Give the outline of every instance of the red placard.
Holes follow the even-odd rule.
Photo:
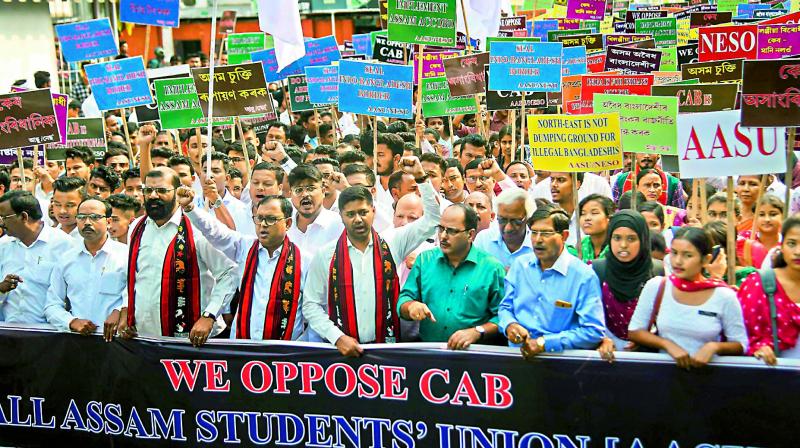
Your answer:
[[[700,62],[735,59],[756,59],[758,54],[757,25],[742,25],[740,26],[723,26],[703,27],[699,28],[698,56]]]
[[[591,54],[587,56],[587,68],[590,73],[596,73],[604,71],[606,58],[606,52]]]
[[[650,74],[645,75],[584,75],[581,84],[581,105],[580,110],[582,114],[593,113],[593,97],[595,93],[623,94],[630,95],[642,95],[649,96],[654,80],[654,76]]]

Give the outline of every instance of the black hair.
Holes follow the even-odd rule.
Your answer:
[[[118,189],[121,184],[121,180],[115,171],[109,167],[104,165],[101,165],[91,170],[90,175],[90,179],[94,177],[98,178],[104,181],[109,187],[112,192]]]
[[[113,147],[109,146],[109,147],[105,152],[102,159],[103,165],[106,165],[109,158],[114,157],[120,156],[124,156],[128,159],[128,155],[127,151],[117,147]]]
[[[645,169],[641,169],[637,175],[636,176],[636,182],[637,188],[641,179],[645,176],[650,174],[654,174],[658,176],[660,179],[660,173],[656,170],[651,168],[647,168]],[[662,185],[662,189],[663,188],[667,186]]]
[[[321,123],[318,127],[318,136],[323,135],[325,135],[333,129],[333,125],[328,123]]]
[[[266,127],[267,131],[271,128],[279,128],[283,130],[286,137],[288,137],[290,133],[290,127],[286,124],[282,122],[278,121],[272,121],[268,123],[267,123]]]
[[[98,196],[87,196],[82,199],[78,206],[78,210],[80,207],[80,205],[87,201],[91,200],[95,200],[100,202],[104,206],[105,210],[105,217],[108,218],[112,215],[112,207],[109,202],[105,200]]]
[[[359,135],[355,134],[348,134],[343,137],[342,142],[350,144],[351,142],[359,140]]]
[[[395,134],[393,134],[399,137],[406,144],[411,143],[415,143],[416,139],[416,134],[411,132],[400,132]]]
[[[117,208],[126,211],[131,211],[135,213],[133,214],[138,214],[142,207],[142,204],[135,197],[122,194],[114,194],[108,197],[107,201],[112,208]]]
[[[300,116],[299,123],[301,124],[305,124],[309,122],[310,118],[314,116],[314,111],[302,111],[301,113],[300,111]]]
[[[316,166],[324,164],[329,164],[333,166],[334,170],[334,171],[338,171],[340,165],[338,161],[336,159],[328,157],[323,157],[319,158],[316,158],[310,163]]]
[[[38,200],[29,191],[23,190],[12,190],[14,191],[9,191],[0,197],[0,203],[8,201],[14,213],[19,214],[25,212],[32,219],[37,221],[42,219],[42,211]]]
[[[115,152],[119,151],[123,155],[128,156],[128,146],[124,143],[119,142],[115,141],[108,141],[106,145],[107,148],[106,152],[113,150]]]
[[[446,208],[450,208],[453,207],[461,209],[464,215],[464,225],[466,231],[472,230],[476,230],[478,224],[479,218],[477,212],[471,207],[465,204],[461,203],[453,203]]]
[[[666,253],[667,249],[665,237],[661,233],[657,232],[650,232],[651,248],[651,252],[657,252]]]
[[[569,229],[570,223],[570,218],[566,211],[556,204],[549,204],[542,207],[537,208],[528,220],[527,223],[528,227],[532,227],[537,221],[551,219],[555,231],[560,233]]]
[[[89,148],[85,146],[76,146],[66,150],[66,159],[72,158],[76,158],[80,159],[88,166],[93,165],[95,161],[95,157],[93,151]]]
[[[697,249],[701,256],[705,256],[711,254],[714,245],[711,238],[707,232],[699,228],[686,226],[688,227],[682,227],[676,230],[673,235],[673,241],[678,240],[683,240],[688,242],[694,246]]]
[[[331,158],[335,158],[337,155],[336,149],[329,145],[319,145],[308,153],[312,154],[321,155]]]
[[[582,215],[583,209],[586,204],[593,201],[598,203],[601,207],[606,216],[610,218],[615,211],[615,205],[611,199],[606,196],[594,193],[587,196],[580,201],[578,209],[579,211],[579,215]]]
[[[132,178],[140,178],[141,176],[139,167],[134,167],[122,173],[123,185],[128,180]]]
[[[234,178],[243,179],[243,175],[241,171],[237,168],[232,167],[228,170],[228,174],[232,180]]]
[[[361,151],[357,150],[343,152],[337,158],[341,166],[342,164],[365,163],[366,161],[366,154]]]
[[[433,163],[437,165],[440,171],[440,176],[444,176],[444,172],[445,172],[447,168],[447,164],[444,159],[440,155],[433,153],[423,153],[419,158],[421,162],[429,162]]]
[[[167,162],[167,166],[171,168],[178,165],[186,165],[190,168],[190,172],[193,176],[195,174],[195,170],[191,160],[187,157],[182,155],[172,155]]]
[[[625,192],[618,198],[617,205],[618,210],[631,209],[631,201],[632,193],[635,192],[636,196],[637,208],[639,203],[641,204],[647,201],[646,197],[639,191],[634,189]]]
[[[474,147],[484,148],[486,152],[487,141],[479,134],[469,134],[459,140],[461,143],[463,149],[463,145],[468,144],[472,145]]]
[[[706,223],[703,228],[711,239],[714,245],[720,245],[725,246],[727,242],[727,225],[725,221],[717,220]]]
[[[426,128],[423,133],[424,136],[424,134],[428,134],[433,136],[437,142],[441,139],[441,135],[440,134],[436,129],[430,128]]]
[[[464,174],[465,176],[465,170],[458,159],[454,158],[447,158],[445,160],[448,169],[453,167],[457,168],[463,178]]]
[[[283,214],[286,219],[292,217],[292,212],[293,210],[291,202],[286,198],[280,195],[267,195],[258,202],[255,209],[273,200],[279,201],[280,207]]]
[[[662,205],[655,201],[645,201],[638,204],[637,209],[639,213],[649,212],[654,214],[661,224],[662,229],[664,227],[665,219],[664,211]]]
[[[54,191],[64,192],[66,193],[78,190],[80,193],[82,197],[84,193],[83,190],[87,182],[84,179],[76,177],[65,177],[67,176],[56,179],[53,183],[53,187]]]
[[[8,172],[4,170],[0,170],[0,186],[2,186],[4,192],[8,192],[10,187],[10,177]]]
[[[306,153],[297,146],[286,146],[285,151],[288,157],[294,161],[297,165],[304,163],[306,157]]]
[[[230,171],[230,164],[229,159],[227,155],[221,152],[213,151],[210,156],[212,162],[216,160],[222,161],[223,169],[226,174]],[[204,165],[207,163],[208,156],[203,156],[201,164]]]
[[[344,210],[345,206],[351,202],[358,201],[366,201],[369,206],[373,206],[373,198],[371,192],[366,187],[360,186],[352,186],[344,189],[340,194],[338,198],[338,206],[340,211]]]
[[[154,178],[159,179],[164,178],[167,173],[172,174],[172,187],[176,189],[181,186],[180,178],[175,174],[167,172],[160,170],[151,170],[146,174],[145,179],[150,178]]]
[[[762,207],[766,205],[769,205],[780,210],[782,214],[785,208],[785,205],[782,199],[775,195],[771,193],[765,193],[761,198],[758,204]]]
[[[46,71],[38,71],[34,73],[34,84],[37,89],[45,88],[47,83],[49,83],[51,79],[50,73]]]
[[[308,132],[302,126],[298,125],[292,125],[289,129],[289,133],[286,134],[287,139],[291,140],[294,144],[298,146],[302,146],[305,142],[306,137]]]
[[[344,177],[348,177],[355,174],[365,174],[370,187],[374,187],[376,183],[376,179],[374,171],[370,168],[364,165],[354,163],[349,165],[344,168],[343,173]]]
[[[786,236],[790,230],[800,226],[800,215],[795,214],[787,218],[783,223],[781,229],[782,241],[786,241]],[[776,268],[783,268],[788,266],[782,254],[782,251],[779,250],[774,260],[773,267]],[[2,202],[2,198],[0,198],[0,202]]]
[[[386,132],[391,133],[400,133],[409,132],[409,127],[407,123],[403,121],[399,120],[389,124],[387,127]]]
[[[392,151],[392,156],[403,156],[404,146],[402,138],[394,134],[378,134],[377,145],[384,144]]]
[[[273,163],[269,162],[259,162],[253,167],[252,172],[253,173],[258,170],[270,171],[274,173],[277,183],[282,183],[284,178],[285,174],[284,170],[279,166]]]
[[[716,193],[708,197],[707,202],[707,207],[709,207],[715,203],[722,203],[727,205],[727,197],[726,193]],[[734,196],[733,204],[734,206],[734,212],[735,216],[739,216],[741,213],[741,202],[738,197]]]
[[[477,157],[469,162],[467,164],[464,168],[464,171],[478,169],[483,161],[487,159],[481,157]]]
[[[290,173],[289,172],[288,181],[291,188],[297,185],[301,182],[310,180],[316,183],[322,183],[322,175],[318,168],[310,164],[301,164],[292,169]]]
[[[150,154],[151,158],[161,158],[168,159],[172,157],[172,156],[176,154],[174,152],[164,148],[155,148],[155,147],[150,150]]]
[[[224,152],[229,158],[231,152],[239,152],[244,155],[241,142],[235,142],[228,145],[224,148]],[[246,144],[248,158],[252,161],[256,159],[256,148],[250,143]]]
[[[389,176],[388,187],[389,191],[396,188],[400,188],[400,184],[402,183],[403,177],[407,173],[403,171],[396,171]]]

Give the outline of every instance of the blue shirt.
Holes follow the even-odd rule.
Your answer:
[[[515,260],[521,256],[533,253],[530,236],[530,230],[526,228],[526,234],[522,244],[515,252],[511,253],[503,239],[498,223],[494,222],[491,226],[478,234],[473,242],[475,246],[495,257],[499,261],[503,264],[504,268],[508,270]]]
[[[534,254],[519,257],[512,265],[505,279],[505,295],[498,312],[500,330],[505,334],[507,326],[513,323],[518,323],[529,331],[531,338],[544,337],[546,352],[558,352],[568,349],[595,349],[605,333],[604,315],[599,281],[591,268],[564,250],[550,269],[542,270],[538,260]]]

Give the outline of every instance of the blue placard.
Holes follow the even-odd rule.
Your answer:
[[[107,110],[151,104],[153,102],[143,60],[140,56],[116,60],[110,62],[86,65],[85,69],[91,89],[100,110]]]
[[[328,36],[317,39],[310,39],[305,41],[305,45],[306,55],[285,67],[279,73],[277,60],[274,48],[252,52],[251,57],[252,62],[261,62],[264,68],[265,77],[267,82],[278,82],[292,75],[300,75],[304,74],[304,68],[308,66],[317,66],[330,65],[332,62],[341,60],[341,55],[334,36]]]
[[[533,34],[533,23],[535,23],[531,20],[526,20],[526,33],[528,37],[531,37]]]
[[[521,42],[492,42],[490,54],[490,65],[489,90],[506,90],[532,92],[557,92],[561,90],[562,43],[549,42],[525,43]]]
[[[413,77],[413,69],[410,65],[406,66],[350,60],[342,60],[339,65],[339,109],[343,111],[374,116],[391,117],[407,119],[413,117],[412,99]]]
[[[753,4],[741,3],[737,5],[736,18],[752,18],[755,10],[765,9],[769,9],[771,6],[768,4]]]
[[[339,73],[338,66],[334,65],[311,67],[306,67],[305,71],[309,98],[312,103],[321,104],[334,104],[338,103],[338,94]]]
[[[585,46],[576,46],[574,47],[564,47],[562,54],[562,76],[579,75],[587,74],[587,55]]]
[[[553,31],[558,30],[558,20],[554,19],[550,20],[538,20],[533,23],[532,37],[539,37],[542,42],[548,42],[548,31]]]
[[[179,27],[179,18],[180,0],[121,0],[120,7],[120,21],[130,23],[167,27]]]
[[[371,37],[369,33],[365,34],[354,34],[352,37],[353,47],[356,54],[363,54],[367,56],[367,58],[372,58],[372,48]]]
[[[108,18],[75,23],[56,25],[55,30],[61,45],[62,54],[67,62],[77,62],[114,56],[118,55],[118,47]]]

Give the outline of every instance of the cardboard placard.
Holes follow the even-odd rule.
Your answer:
[[[40,89],[0,95],[0,138],[0,149],[7,149],[53,143],[61,141],[58,125],[58,121],[54,110],[53,99],[49,89]]]
[[[47,159],[51,161],[63,161],[66,157],[66,150],[73,147],[80,146],[85,146],[92,150],[96,159],[101,159],[105,153],[106,149],[105,120],[101,118],[69,118],[66,125],[67,137],[67,142],[63,145],[55,144],[46,146]]]
[[[312,103],[321,104],[334,104],[338,103],[338,77],[339,73],[338,69],[338,65],[328,65],[330,66],[308,67],[305,68],[308,90],[309,99]]]
[[[179,27],[179,22],[180,0],[121,0],[120,5],[120,21],[122,22],[164,27]]]
[[[268,92],[262,65],[258,63],[248,63],[244,64],[221,66],[215,67],[214,98],[213,117],[230,117],[274,112],[273,102]],[[208,68],[192,68],[191,72],[204,116],[208,115],[209,83],[210,77]]]
[[[422,79],[422,112],[424,116],[450,116],[462,114],[473,114],[477,112],[477,107],[474,96],[464,96],[456,97],[451,95],[449,79],[446,77],[436,77]]]
[[[118,55],[119,51],[109,19],[105,18],[81,22],[56,25],[55,30],[61,45],[61,51],[64,58],[67,62],[77,62],[114,56]]]
[[[456,43],[456,0],[434,0],[422,1],[388,0],[387,36],[394,42],[403,42],[412,44],[433,45],[448,47],[454,47]]]
[[[581,88],[580,110],[582,114],[587,114],[592,112],[593,108],[593,96],[597,93],[605,93],[635,95],[650,95],[651,90],[654,80],[654,76],[650,74],[640,75],[584,75],[582,79]]]
[[[783,59],[772,61],[744,61],[741,108],[741,120],[743,126],[800,126],[800,59]]]
[[[781,24],[779,25],[760,25],[757,27],[758,31],[758,60],[777,59],[800,55],[800,24]]]
[[[522,93],[518,91],[498,91],[487,89],[486,94],[486,102],[488,111],[520,109],[522,105]],[[546,108],[548,105],[548,94],[544,92],[532,92],[525,95],[525,107],[529,109],[538,108]],[[485,77],[488,88],[489,72],[489,68],[487,64],[484,68]]]
[[[661,51],[653,50],[635,49],[616,46],[608,46],[606,54],[605,70],[619,70],[623,73],[628,74],[635,74],[650,73],[659,70],[662,56]]]
[[[443,63],[450,94],[451,96],[456,97],[471,95],[475,95],[486,91],[486,85],[484,71],[484,66],[489,63],[489,52],[483,52],[444,60]]]
[[[678,100],[674,97],[662,97],[604,94],[595,94],[593,100],[594,113],[618,113],[620,117],[622,148],[625,152],[664,154],[671,155],[677,155],[677,128]]]
[[[99,109],[103,111],[152,104],[152,98],[143,60],[138,56],[102,63],[85,65],[84,68]]]
[[[173,78],[159,79],[154,81],[155,94],[157,99],[160,119],[162,129],[179,129],[200,127],[207,125],[208,121],[201,108],[193,78]],[[234,120],[230,118],[214,118],[213,125],[232,125]]]
[[[738,26],[723,26],[703,27],[699,28],[698,54],[700,62],[727,60],[742,58],[747,59],[756,59],[758,52],[757,25],[740,25]]]
[[[546,92],[560,92],[562,53],[563,47],[561,43],[545,42],[525,43],[503,42],[496,42],[492,47],[490,54],[491,89],[496,90],[515,90],[531,92],[535,91]]]
[[[561,172],[583,172],[618,169],[622,167],[622,156],[619,114],[595,114],[577,116],[569,115],[531,115],[527,117],[530,147],[533,166],[538,170]]]
[[[266,35],[262,32],[255,32],[251,33],[243,33],[231,34],[227,36],[227,44],[228,64],[233,65],[247,62],[251,62],[251,53],[265,49],[266,41]]]
[[[413,84],[412,66],[406,66],[358,61],[344,60],[339,63],[339,109],[344,112],[349,112],[374,116],[409,118],[413,116],[412,100]]]
[[[741,82],[742,78],[742,59],[733,60],[704,62],[682,64],[681,69],[683,79],[697,79],[702,83]]]
[[[407,44],[390,41],[388,37],[383,35],[375,35],[375,42],[372,53],[373,57],[376,61],[399,65],[404,64],[404,56],[406,56],[410,50],[410,48]]]
[[[190,77],[189,65],[180,65],[153,69],[147,69],[148,82],[153,100],[151,104],[143,106],[138,106],[135,108],[137,121],[139,124],[147,122],[160,121],[154,81],[160,79],[168,79],[182,77]]]

